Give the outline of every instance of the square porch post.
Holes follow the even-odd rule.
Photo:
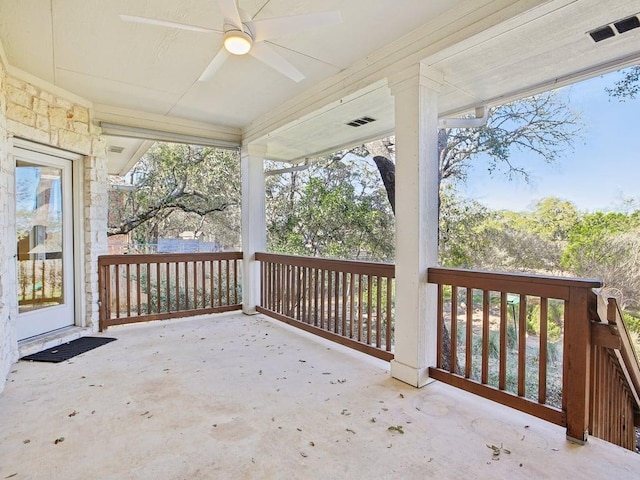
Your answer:
[[[264,163],[266,147],[247,145],[241,148],[242,194],[241,230],[243,255],[242,282],[242,309],[244,314],[256,314],[256,306],[260,304],[260,264],[255,258],[255,253],[266,251],[265,189]]]
[[[417,64],[391,77],[389,83],[395,102],[396,166],[396,253],[395,358],[391,364],[392,377],[419,388],[429,382],[428,367],[436,365],[436,286],[427,284],[427,268],[437,265],[438,241],[438,178],[439,174],[438,147],[438,92],[441,80],[421,64]]]

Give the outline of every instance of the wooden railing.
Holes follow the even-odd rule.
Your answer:
[[[592,311],[592,335],[590,421],[590,434],[634,451],[636,447],[636,434],[635,427],[640,427],[640,370],[635,352],[619,308],[614,298],[605,299],[599,295]]]
[[[428,281],[438,285],[438,320],[437,366],[430,369],[430,375],[434,378],[557,424],[567,427],[567,437],[578,442],[586,442],[589,424],[591,330],[589,311],[589,299],[594,295],[591,289],[602,286],[600,281],[538,276],[505,274],[441,268],[429,268]]]
[[[111,255],[99,257],[100,329],[103,330],[112,325],[173,318],[241,309],[240,263],[242,252],[214,253],[157,254],[147,255]]]
[[[261,297],[258,311],[297,327],[385,360],[392,360],[393,328],[393,294],[395,271],[394,265],[388,264],[354,261],[346,261],[261,253],[256,253],[256,260],[261,261]]]

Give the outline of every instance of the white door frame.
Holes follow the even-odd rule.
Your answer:
[[[75,153],[32,142],[18,138],[13,138],[13,149],[14,165],[17,157],[39,164],[47,165],[47,157],[53,157],[53,160],[60,159],[69,161],[67,167],[71,180],[68,190],[62,194],[70,197],[72,220],[70,229],[64,233],[71,244],[69,251],[71,255],[69,262],[72,272],[65,280],[65,286],[73,297],[73,303],[70,305],[74,320],[73,326],[85,326],[84,305],[85,292],[83,287],[84,267],[83,203],[83,156]]]

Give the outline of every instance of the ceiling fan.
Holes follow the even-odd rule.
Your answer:
[[[126,22],[140,23],[199,32],[213,32],[223,35],[223,46],[217,53],[199,77],[199,81],[210,81],[230,55],[250,55],[286,76],[295,82],[299,82],[305,78],[304,74],[282,56],[266,42],[271,39],[293,34],[313,28],[340,23],[341,19],[340,12],[336,11],[298,15],[260,20],[251,20],[243,22],[237,5],[236,0],[217,0],[224,19],[223,30],[219,30],[144,17],[120,14],[120,19]]]

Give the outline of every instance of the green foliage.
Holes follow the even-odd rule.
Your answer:
[[[639,212],[628,214],[612,212],[608,213],[598,212],[587,214],[569,230],[568,244],[562,256],[561,262],[564,267],[573,271],[578,275],[590,275],[596,266],[615,262],[616,258],[608,247],[610,239],[614,236],[628,232],[640,226],[640,219]]]
[[[465,199],[457,195],[451,187],[444,186],[441,190],[440,199],[440,225],[439,256],[440,262],[443,266],[471,268],[477,266],[488,247],[484,232],[489,216],[487,208],[472,200]]]
[[[564,306],[563,302],[550,300],[548,303],[547,312],[547,339],[551,342],[556,342],[561,340],[563,332],[564,310]],[[527,329],[532,333],[539,337],[540,333],[540,304],[530,306],[527,310]]]
[[[623,312],[623,316],[624,322],[630,332],[632,332],[640,334],[640,317],[632,315],[632,314],[627,312]]]
[[[548,240],[555,241],[567,241],[569,234],[579,220],[580,216],[576,207],[572,202],[553,197],[548,197],[541,200],[536,203],[536,208],[532,216],[532,230]]]
[[[341,158],[326,158],[319,161],[309,170],[268,177],[267,190],[267,213],[268,247],[270,251],[302,255],[354,259],[366,259],[389,262],[394,256],[394,218],[376,169],[371,163],[352,156]]]
[[[173,237],[186,230],[205,233],[207,239],[227,244],[239,244],[240,178],[240,165],[237,153],[225,150],[182,144],[156,143],[136,165],[129,175],[135,190],[113,190],[110,200],[109,225],[108,231],[110,235],[132,232],[135,243],[155,243],[159,235]]]

